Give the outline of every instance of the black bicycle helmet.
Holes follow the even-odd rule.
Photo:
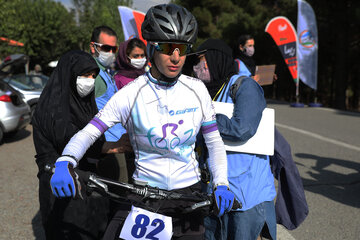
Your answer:
[[[197,22],[194,16],[186,9],[178,5],[172,4],[161,4],[152,7],[149,9],[142,24],[141,30],[143,38],[148,41],[159,42],[179,42],[192,44],[196,41],[198,29]]]

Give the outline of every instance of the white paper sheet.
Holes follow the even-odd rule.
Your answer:
[[[265,108],[262,114],[262,118],[258,127],[256,134],[251,138],[247,141],[235,142],[224,140],[225,147],[227,151],[231,151],[248,153],[257,154],[268,155],[272,156],[274,153],[274,141],[275,113],[274,109],[269,108]],[[231,118],[233,113],[233,103],[214,102],[215,112],[223,114]]]

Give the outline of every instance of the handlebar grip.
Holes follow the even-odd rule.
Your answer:
[[[77,174],[78,174],[79,178],[83,180],[86,184],[89,180],[91,174],[92,176],[92,173],[90,172],[85,171],[77,169],[76,167],[74,170]],[[44,168],[45,172],[47,172],[51,174],[53,174],[55,171],[55,167],[53,165],[47,164],[46,164]]]

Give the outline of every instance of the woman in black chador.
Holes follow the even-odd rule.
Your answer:
[[[87,196],[83,186],[81,192],[82,197],[70,198],[54,198],[49,183],[51,175],[44,171],[44,165],[49,164],[54,164],[56,160],[61,154],[63,149],[72,136],[89,122],[97,112],[94,94],[94,81],[99,71],[97,64],[91,55],[82,51],[70,51],[62,56],[42,93],[33,118],[33,139],[36,151],[36,162],[39,168],[39,191],[40,209],[43,225],[47,239],[100,239],[106,227],[108,210],[108,200],[101,197],[95,197]],[[100,138],[87,152],[78,168],[84,171],[95,171],[95,164],[88,162],[86,158],[98,159],[104,146],[104,140]]]

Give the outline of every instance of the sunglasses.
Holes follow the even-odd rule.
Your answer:
[[[100,50],[104,52],[108,52],[112,51],[114,53],[118,50],[118,46],[112,46],[104,44],[100,44],[100,43],[93,42],[93,44],[98,47],[99,47]]]
[[[189,53],[191,48],[191,45],[189,44],[179,43],[175,43],[157,42],[150,42],[155,48],[158,51],[164,54],[170,55],[174,54],[173,53],[176,49],[179,51],[179,55],[182,56],[183,56]]]

